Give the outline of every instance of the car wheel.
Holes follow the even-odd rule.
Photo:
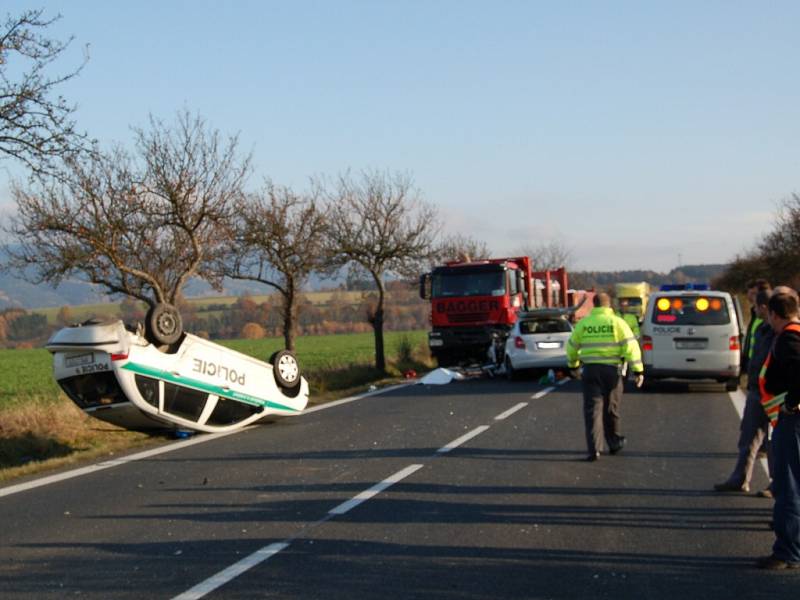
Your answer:
[[[294,354],[288,350],[282,350],[273,354],[270,360],[273,367],[273,375],[278,386],[286,390],[291,390],[299,387],[301,380],[301,374],[299,364]]]
[[[157,345],[172,345],[180,339],[183,333],[182,317],[176,307],[166,303],[159,303],[149,309],[145,318],[145,334],[148,341]]]
[[[518,372],[514,369],[512,364],[510,358],[506,357],[505,364],[505,369],[507,380],[512,381],[518,379]]]
[[[739,378],[729,378],[725,383],[725,390],[729,392],[736,391],[739,387]]]

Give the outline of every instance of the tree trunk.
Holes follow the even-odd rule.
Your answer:
[[[296,291],[294,286],[294,282],[290,280],[286,286],[286,292],[283,298],[283,324],[285,347],[291,351],[295,351],[296,323],[296,306],[297,300]]]
[[[372,325],[374,330],[375,344],[375,364],[376,368],[379,372],[384,373],[386,369],[383,332],[384,316],[385,288],[382,279],[379,274],[372,273],[377,285],[378,291],[378,301]]]

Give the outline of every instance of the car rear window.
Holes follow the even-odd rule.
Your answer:
[[[681,325],[725,325],[731,323],[726,300],[718,296],[681,295],[683,296],[663,296],[650,300],[655,303],[652,315],[652,323],[658,324]]]
[[[572,330],[569,322],[563,319],[538,319],[523,321],[520,324],[520,330],[522,334],[556,333],[569,332]]]

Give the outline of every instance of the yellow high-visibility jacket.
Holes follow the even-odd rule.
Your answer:
[[[567,344],[567,358],[569,368],[576,368],[581,364],[621,365],[624,361],[628,363],[631,370],[635,373],[644,372],[639,345],[631,329],[623,319],[615,315],[613,309],[604,307],[596,307],[583,319],[578,322]]]
[[[627,313],[618,314],[626,323],[630,328],[633,334],[637,339],[640,338],[640,328],[639,324],[638,319],[635,314]]]

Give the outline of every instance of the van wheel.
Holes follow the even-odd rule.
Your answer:
[[[725,383],[725,391],[732,392],[738,390],[739,386],[739,378],[729,378]]]
[[[176,307],[166,303],[159,303],[148,310],[145,319],[145,336],[148,341],[157,345],[171,345],[178,341],[183,333],[182,317]]]
[[[301,382],[301,374],[299,364],[294,354],[288,350],[282,350],[275,353],[270,357],[270,361],[273,367],[273,375],[278,386],[285,390],[293,390],[299,387]]]

